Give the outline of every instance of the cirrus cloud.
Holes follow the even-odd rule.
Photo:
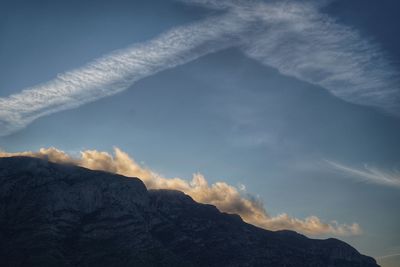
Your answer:
[[[367,183],[371,183],[389,186],[396,187],[400,187],[400,171],[398,170],[389,171],[385,171],[367,164],[364,164],[362,168],[357,168],[349,166],[339,163],[333,161],[325,160],[328,164],[336,170],[339,171],[347,176],[363,181]]]
[[[64,110],[73,108],[123,91],[139,80],[164,70],[184,64],[210,53],[230,47],[236,47],[246,55],[264,64],[275,68],[284,74],[324,88],[334,95],[348,102],[375,107],[396,115],[400,115],[399,73],[387,58],[380,47],[359,34],[355,29],[338,23],[335,19],[321,12],[321,2],[313,1],[278,1],[204,0],[180,0],[189,5],[201,5],[211,9],[220,9],[219,15],[215,15],[198,22],[173,28],[149,41],[116,51],[95,60],[80,68],[68,71],[45,83],[30,87],[9,96],[0,98],[0,135],[7,135],[21,129],[40,117]]]

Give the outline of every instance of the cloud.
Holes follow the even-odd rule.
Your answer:
[[[400,257],[400,253],[395,253],[397,254],[392,254],[381,256],[375,258],[379,260],[383,259],[396,257]]]
[[[379,107],[389,112],[400,115],[399,103],[400,99],[398,73],[385,57],[378,46],[366,40],[354,29],[339,24],[332,18],[321,13],[312,2],[304,3],[282,1],[273,5],[260,4],[252,11],[239,11],[244,16],[257,16],[261,22],[261,29],[256,29],[253,35],[243,47],[243,51],[250,57],[255,59],[266,65],[274,67],[279,70],[282,74],[323,87],[336,96],[347,101],[358,104]]]
[[[138,80],[166,69],[181,65],[207,54],[229,47],[237,47],[250,57],[266,65],[274,67],[284,74],[323,87],[336,96],[353,103],[377,107],[400,116],[399,75],[378,47],[362,37],[352,28],[338,24],[335,20],[320,12],[321,3],[314,1],[281,1],[199,0],[182,0],[181,2],[193,5],[201,5],[213,9],[223,10],[223,14],[210,17],[198,22],[174,28],[149,41],[114,52],[93,61],[85,66],[59,75],[51,81],[25,89],[21,92],[0,99],[0,135],[7,135],[24,127],[36,119],[59,111],[73,108],[125,90]]]
[[[242,33],[240,47],[246,55],[266,65],[276,68],[283,74],[324,88],[334,95],[349,102],[376,107],[396,115],[400,115],[400,84],[399,73],[378,45],[360,34],[353,28],[340,24],[333,18],[321,12],[320,9],[332,1],[270,1],[266,2],[258,1],[226,0],[221,1],[211,0],[183,0],[183,2],[200,4],[207,7],[217,9],[224,9],[235,14],[238,18],[251,25],[246,33]]]
[[[271,230],[290,229],[309,235],[323,235],[330,234],[340,236],[357,235],[361,234],[361,228],[356,222],[350,225],[344,224],[340,224],[335,221],[328,223],[322,222],[317,216],[311,216],[304,219],[300,219],[292,217],[284,213],[277,216],[272,216],[268,214],[260,200],[251,196],[245,192],[245,186],[241,185],[237,188],[224,182],[217,182],[210,185],[202,174],[198,173],[194,174],[191,181],[186,180],[178,177],[171,178],[167,178],[148,168],[144,167],[139,164],[132,158],[128,154],[117,148],[114,149],[114,155],[104,152],[93,150],[86,150],[81,152],[80,157],[72,157],[66,153],[55,148],[43,148],[36,152],[20,152],[16,153],[0,152],[0,157],[21,156],[27,156],[47,159],[52,162],[72,164],[95,170],[102,170],[127,176],[134,177],[139,177],[149,189],[170,189],[179,190],[189,195],[198,202],[215,205],[220,211],[238,214],[247,222],[263,228]]]
[[[400,247],[398,246],[394,247],[393,247],[385,249],[385,253],[380,255],[381,256],[376,256],[374,257],[378,262],[381,266],[385,266],[389,267],[389,266],[393,267],[398,266],[398,261],[400,258]]]
[[[383,171],[377,168],[370,166],[366,164],[361,168],[356,168],[350,167],[333,161],[325,160],[329,165],[335,169],[343,173],[347,176],[360,179],[365,182],[395,187],[400,187],[400,170],[394,170],[391,172]]]
[[[38,118],[60,111],[77,107],[96,100],[113,95],[125,90],[135,82],[141,79],[166,69],[189,62],[201,56],[229,46],[233,32],[240,31],[242,27],[237,20],[232,19],[232,13],[215,17],[210,17],[203,21],[172,29],[149,41],[116,51],[95,60],[80,68],[60,74],[54,80],[25,89],[21,92],[0,99],[0,135],[6,135],[19,130]]]

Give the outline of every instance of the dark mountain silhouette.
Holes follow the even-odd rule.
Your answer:
[[[0,258],[1,266],[183,266],[215,266],[324,267],[378,267],[374,259],[362,255],[349,245],[336,239],[319,240],[311,239],[291,231],[269,231],[258,228],[243,222],[239,216],[219,212],[214,206],[197,203],[188,196],[178,191],[164,190],[148,190],[140,180],[104,172],[90,170],[74,166],[61,165],[38,159],[22,157],[0,158]]]

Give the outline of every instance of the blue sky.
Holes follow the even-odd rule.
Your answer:
[[[339,236],[364,253],[376,257],[384,267],[399,266],[400,257],[391,255],[400,254],[400,216],[398,210],[400,199],[400,90],[399,85],[400,39],[397,35],[399,19],[396,15],[399,5],[396,1],[327,1],[323,4],[310,1],[218,1],[182,1],[88,1],[2,1],[0,14],[0,148],[12,152],[32,150],[53,146],[73,154],[86,149],[111,152],[114,146],[122,149],[146,166],[168,177],[191,177],[194,172],[201,172],[211,182],[224,181],[235,186],[243,184],[248,192],[260,198],[270,214],[277,215],[283,212],[300,219],[313,215],[327,222],[337,221],[341,224],[359,223],[362,235]]]

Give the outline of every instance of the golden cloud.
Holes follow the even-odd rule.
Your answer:
[[[176,177],[174,178],[167,178],[148,168],[142,166],[126,153],[118,148],[114,148],[114,156],[108,153],[95,150],[87,150],[80,152],[80,157],[73,157],[63,151],[53,148],[43,148],[36,152],[20,152],[14,153],[0,152],[0,157],[22,156],[26,156],[46,159],[52,162],[72,164],[94,170],[100,170],[120,174],[125,176],[136,177],[140,178],[144,183],[148,189],[172,189],[181,191],[190,196],[196,201],[202,203],[215,205],[220,211],[228,213],[234,213],[240,215],[244,221],[262,228],[270,230],[278,230],[287,229],[292,230],[309,235],[325,235],[327,234],[341,236],[357,235],[361,234],[361,227],[356,223],[350,225],[344,224],[340,224],[335,221],[329,223],[323,222],[316,216],[311,216],[304,219],[300,219],[292,217],[284,213],[276,216],[269,215],[260,201],[252,197],[244,196],[238,188],[223,182],[217,182],[210,185],[202,174],[198,173],[194,174],[191,181]]]

